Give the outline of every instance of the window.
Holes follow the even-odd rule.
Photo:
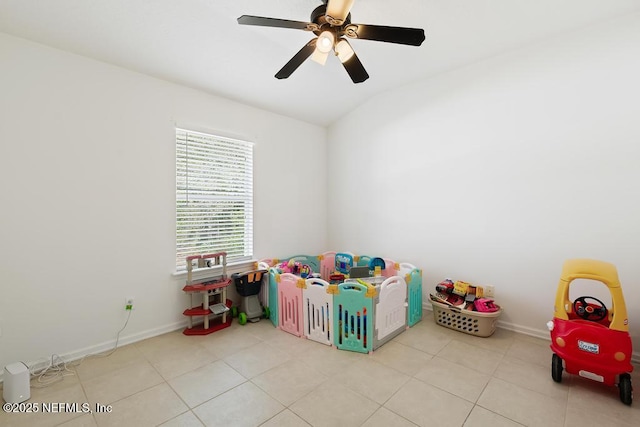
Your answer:
[[[196,254],[211,253],[223,251],[227,252],[227,262],[251,259],[253,255],[253,143],[180,129],[176,129],[176,267],[178,271],[186,269],[185,257]]]

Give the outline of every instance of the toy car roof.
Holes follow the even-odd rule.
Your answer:
[[[569,282],[575,279],[580,278],[596,280],[603,282],[610,288],[615,288],[620,287],[620,283],[616,267],[613,264],[603,261],[588,259],[571,259],[564,262],[561,276],[561,280]]]

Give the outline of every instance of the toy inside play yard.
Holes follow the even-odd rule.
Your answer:
[[[564,263],[556,295],[554,310],[554,319],[548,323],[551,335],[552,363],[552,379],[561,383],[563,370],[573,374],[612,386],[617,384],[621,401],[629,406],[632,402],[631,366],[632,344],[628,329],[628,321],[626,308],[616,267],[612,264],[601,261],[586,259],[571,259]],[[610,292],[612,304],[608,309],[603,302],[593,296],[580,296],[573,301],[569,300],[569,288],[574,279],[586,279],[600,282],[606,286]]]
[[[239,310],[236,306],[232,307],[232,316],[238,316],[238,320],[241,325],[251,322],[258,322],[262,316],[269,317],[269,310],[267,306],[263,308],[258,297],[262,287],[263,277],[266,277],[267,270],[256,270],[248,272],[232,274],[232,278],[235,284],[237,293],[242,297]]]

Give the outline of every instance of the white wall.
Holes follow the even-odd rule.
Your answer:
[[[246,106],[0,33],[0,185],[2,201],[0,213],[0,367],[15,361],[33,362],[57,354],[77,355],[111,346],[126,318],[125,297],[134,295],[136,307],[120,342],[129,341],[179,327],[185,320],[181,313],[187,306],[183,277],[173,277],[175,258],[175,123],[244,138],[255,142],[255,258],[294,253],[319,253],[326,249],[326,210],[308,208],[308,199],[295,196],[308,193],[323,206],[326,196],[326,129]],[[289,200],[285,214],[274,201]],[[279,166],[289,159],[288,167]],[[304,163],[297,159],[315,159]]]
[[[374,98],[329,129],[329,207],[329,246],[413,263],[423,268],[427,293],[444,277],[496,286],[496,301],[504,307],[503,325],[522,331],[547,336],[545,323],[552,318],[555,289],[564,259],[587,256],[616,264],[623,286],[636,353],[640,348],[640,270],[637,257],[640,250],[640,119],[640,14],[573,33],[432,78]]]

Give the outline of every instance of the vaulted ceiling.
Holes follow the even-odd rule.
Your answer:
[[[236,18],[245,14],[309,22],[311,11],[321,4],[319,0],[0,0],[0,31],[163,79],[295,118],[325,126],[382,92],[561,34],[631,13],[640,12],[640,0],[356,0],[351,11],[353,23],[424,28],[427,40],[419,47],[408,46],[364,40],[353,40],[351,44],[371,77],[364,82],[354,85],[337,58],[330,57],[324,67],[308,59],[289,79],[277,80],[274,75],[314,34],[299,30],[239,25]]]

